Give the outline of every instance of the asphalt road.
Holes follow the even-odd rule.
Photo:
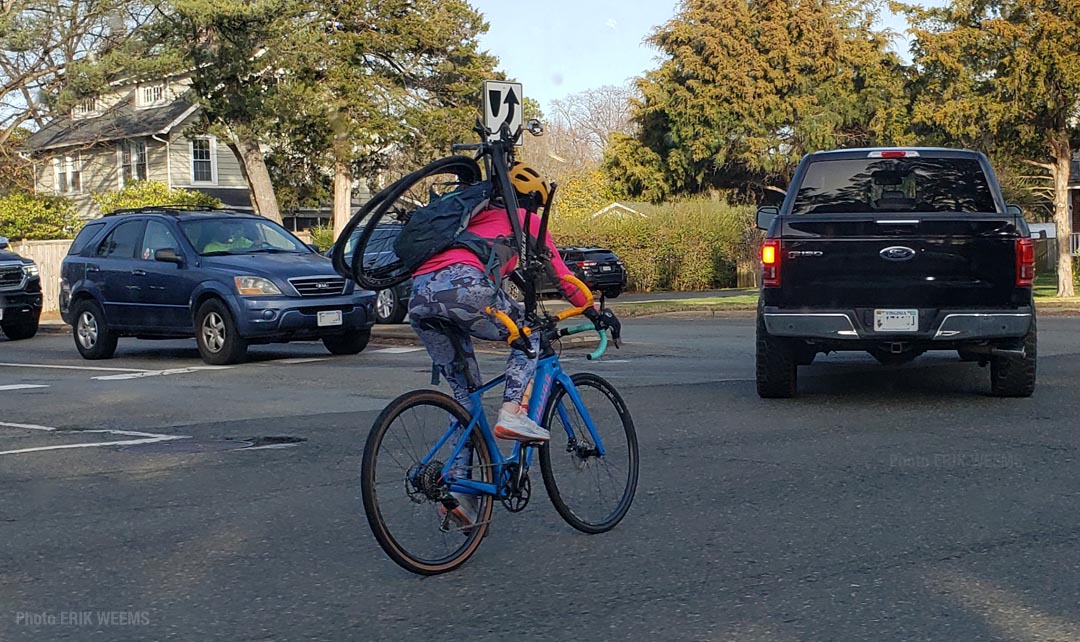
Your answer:
[[[521,515],[498,510],[490,534],[474,558],[456,573],[422,580],[397,568],[377,548],[359,508],[358,470],[362,443],[378,409],[402,391],[427,383],[425,355],[376,345],[356,357],[329,357],[317,343],[254,348],[252,362],[228,369],[204,370],[191,341],[122,342],[115,360],[82,362],[67,335],[44,335],[27,342],[0,342],[0,612],[0,641],[504,640],[725,640],[781,642],[815,640],[1080,641],[1080,534],[1078,450],[1080,319],[1042,319],[1040,381],[1034,399],[990,399],[987,371],[943,352],[891,370],[861,355],[831,356],[801,371],[802,396],[768,403],[755,397],[752,378],[752,319],[650,319],[627,320],[628,347],[593,365],[574,349],[565,352],[567,370],[595,370],[619,386],[633,411],[641,442],[641,481],[635,503],[624,523],[609,534],[587,537],[564,525],[541,492]],[[259,437],[294,437],[306,440],[286,448],[240,448],[275,444]],[[493,373],[503,357],[485,353],[484,368]]]

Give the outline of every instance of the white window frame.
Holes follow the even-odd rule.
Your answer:
[[[189,178],[192,185],[218,185],[218,173],[217,150],[216,137],[212,136],[199,136],[189,140]],[[209,142],[209,151],[211,170],[211,181],[198,181],[195,177],[195,168],[194,145],[196,140],[205,140]]]
[[[168,89],[165,83],[153,83],[155,84],[138,85],[136,95],[136,106],[140,108],[149,108],[163,105],[168,102]],[[160,89],[160,96],[154,97],[151,95]]]
[[[81,152],[73,152],[75,153],[54,157],[52,161],[54,173],[54,192],[61,195],[82,194],[83,182]],[[79,186],[75,189],[71,189],[71,175],[76,172],[79,174]],[[61,186],[61,172],[64,175],[64,184]],[[64,171],[60,172],[62,165]]]
[[[117,142],[117,154],[118,188],[122,190],[125,186],[124,165],[124,152],[126,148],[132,159],[133,166],[134,165],[135,151],[135,147],[138,143],[142,143],[144,147],[146,176],[142,179],[133,176],[133,181],[141,180],[150,180],[150,148],[145,139],[128,139]],[[134,168],[132,173],[135,174]]]
[[[72,109],[72,117],[77,119],[94,117],[100,114],[100,108],[101,106],[100,99],[96,96],[81,99]]]

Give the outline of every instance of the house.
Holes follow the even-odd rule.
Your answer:
[[[33,161],[36,193],[61,194],[74,200],[82,217],[93,218],[100,213],[90,195],[120,189],[133,180],[157,180],[173,188],[196,190],[215,196],[228,206],[251,209],[251,204],[239,161],[230,149],[213,136],[192,133],[193,127],[199,120],[199,107],[189,100],[190,80],[181,76],[158,81],[141,83],[115,82],[109,92],[83,101],[68,114],[54,119],[28,138],[24,146]]]
[[[620,219],[638,217],[647,219],[648,215],[639,210],[643,209],[642,204],[613,202],[590,215],[590,218],[611,217]]]

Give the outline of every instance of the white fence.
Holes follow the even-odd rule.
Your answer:
[[[60,273],[61,264],[72,242],[71,240],[52,240],[48,241],[28,241],[12,242],[11,250],[24,257],[34,260],[39,267],[43,293],[43,310],[47,312],[59,310]]]
[[[1074,256],[1080,256],[1080,232],[1071,234],[1070,246],[1071,254]]]

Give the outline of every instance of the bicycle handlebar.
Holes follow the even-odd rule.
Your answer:
[[[592,330],[598,332],[600,339],[599,347],[593,352],[585,357],[589,360],[597,360],[603,355],[607,348],[608,342],[608,336],[606,332],[601,330],[597,330],[593,323],[587,323],[567,328],[560,331],[560,335],[567,336]]]
[[[582,293],[586,296],[587,302],[581,306],[562,311],[556,315],[557,319],[561,321],[582,313],[593,306],[594,300],[592,291],[579,279],[573,275],[567,274],[562,277],[562,280],[576,287]]]

